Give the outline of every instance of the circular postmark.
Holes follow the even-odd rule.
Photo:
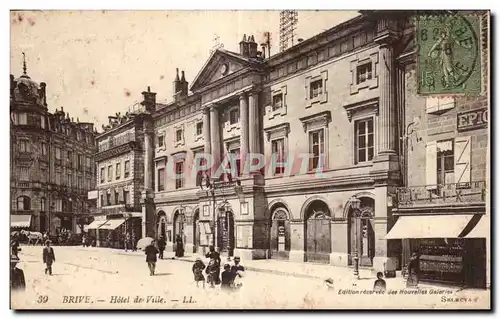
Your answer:
[[[458,14],[453,15],[445,15],[430,17],[419,21],[418,37],[420,49],[420,59],[421,67],[424,71],[423,75],[423,86],[428,88],[432,91],[448,91],[462,88],[465,89],[467,84],[478,65],[477,60],[479,57],[479,44],[478,35],[475,26],[468,17]]]

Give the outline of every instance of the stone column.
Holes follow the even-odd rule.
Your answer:
[[[249,151],[252,153],[260,153],[259,132],[259,122],[258,101],[259,93],[256,91],[251,91],[248,93],[249,97],[249,116],[248,114],[249,120]]]
[[[388,226],[389,212],[387,195],[392,191],[391,187],[380,186],[375,188],[375,213],[374,226],[375,248],[375,256],[373,260],[373,269],[375,272],[387,270],[396,270],[398,259],[395,257],[388,240],[385,237],[388,231]]]
[[[211,134],[210,127],[210,111],[208,107],[205,107],[203,111],[204,116],[203,119],[203,125],[204,145],[204,152],[209,154],[210,152],[211,154],[211,139],[210,132]]]
[[[247,97],[246,93],[242,93],[239,97],[240,105],[240,120],[241,126],[240,145],[240,156],[243,167],[240,166],[241,172],[247,172],[247,163],[246,158],[249,151],[249,129],[248,104]]]
[[[381,60],[379,73],[380,93],[379,118],[378,127],[379,153],[395,153],[396,147],[395,141],[396,127],[395,78],[395,71],[393,55],[393,48],[391,43],[385,43],[381,45],[380,50]]]
[[[216,173],[218,169],[221,162],[221,151],[220,146],[221,148],[220,132],[219,111],[214,104],[210,109],[210,129],[211,151],[213,160],[212,167],[212,177]]]

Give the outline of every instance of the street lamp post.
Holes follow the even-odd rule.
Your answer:
[[[359,224],[358,222],[360,218],[360,206],[361,202],[358,198],[354,197],[351,200],[352,217],[355,219],[355,235],[354,233],[355,241],[354,260],[354,274],[355,278],[359,279],[359,257],[358,252],[359,238],[358,240],[359,232]]]

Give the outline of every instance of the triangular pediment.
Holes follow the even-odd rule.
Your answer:
[[[221,49],[217,49],[211,55],[196,77],[190,89],[192,91],[196,91],[202,88],[223,80],[237,73],[241,73],[246,69],[253,69],[259,66],[259,62],[249,58],[240,55],[236,53]]]

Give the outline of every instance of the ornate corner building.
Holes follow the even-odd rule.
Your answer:
[[[53,113],[49,112],[47,106],[46,84],[42,82],[39,85],[28,76],[24,64],[24,74],[16,79],[10,74],[10,102],[11,124],[10,130],[11,144],[11,169],[10,182],[11,214],[11,227],[22,228],[55,234],[62,228],[75,232],[81,232],[88,221],[89,213],[94,203],[87,198],[87,193],[95,188],[95,169],[94,165],[95,135],[93,124],[76,121],[62,109]]]

